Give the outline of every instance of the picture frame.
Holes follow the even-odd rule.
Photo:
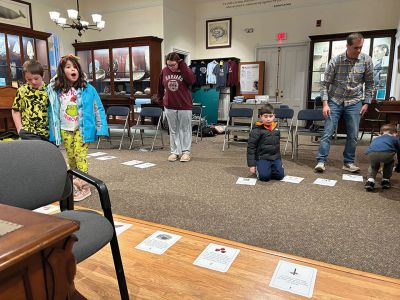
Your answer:
[[[223,19],[206,20],[206,49],[224,48],[231,48],[232,32],[232,18],[221,18]]]
[[[0,0],[0,23],[28,28],[33,29],[32,20],[32,16],[31,3],[25,1],[17,0]]]

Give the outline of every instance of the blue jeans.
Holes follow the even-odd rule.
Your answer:
[[[284,175],[284,171],[281,159],[276,159],[278,160],[260,160],[256,161],[256,166],[257,176],[259,180],[264,181],[268,181],[271,179],[279,180],[283,179]]]
[[[329,99],[328,104],[330,108],[330,116],[325,120],[324,131],[323,135],[321,139],[317,157],[317,161],[325,163],[327,161],[327,157],[329,153],[331,141],[340,118],[343,114],[345,120],[347,137],[345,147],[343,152],[344,164],[354,163],[359,129],[359,125],[361,116],[360,113],[362,105],[361,101],[349,106],[339,105]]]

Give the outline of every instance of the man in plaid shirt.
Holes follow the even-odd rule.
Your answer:
[[[317,156],[318,163],[315,168],[315,172],[324,172],[327,159],[329,153],[332,136],[334,135],[339,119],[343,114],[345,121],[347,138],[343,154],[344,160],[343,170],[351,172],[359,172],[360,168],[355,165],[355,154],[358,137],[360,117],[367,112],[368,106],[371,102],[374,88],[373,73],[373,65],[371,57],[361,52],[363,46],[364,40],[363,36],[359,33],[352,33],[347,38],[347,44],[345,52],[331,59],[325,72],[323,81],[321,83],[321,96],[323,103],[323,114],[325,118],[324,132],[320,142],[319,150]]]

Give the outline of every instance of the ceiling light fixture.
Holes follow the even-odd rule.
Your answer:
[[[77,0],[77,10],[71,9],[67,10],[68,17],[72,20],[71,24],[67,24],[66,18],[60,17],[60,13],[56,11],[49,11],[50,19],[58,25],[63,28],[70,28],[78,30],[78,36],[82,37],[82,32],[89,30],[94,30],[101,31],[105,26],[105,21],[102,20],[102,16],[99,14],[92,14],[92,19],[95,24],[89,24],[89,22],[82,20],[79,11],[79,0]]]

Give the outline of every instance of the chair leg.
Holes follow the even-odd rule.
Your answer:
[[[227,135],[227,131],[225,131],[224,138],[223,146],[222,151],[224,151],[225,147],[226,139]]]
[[[131,139],[131,141],[129,149],[130,151],[132,148],[132,146],[134,141],[134,137],[136,133],[136,129],[134,129]]]
[[[140,134],[142,146],[144,146],[143,134],[143,130],[140,130]]]

